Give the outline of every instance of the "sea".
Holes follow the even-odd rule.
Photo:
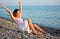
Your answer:
[[[60,30],[60,6],[23,6],[22,18],[25,19],[30,18],[32,21],[34,23],[47,27],[53,28],[59,30]],[[5,11],[5,9],[0,6],[0,16],[5,17],[3,18],[11,19],[10,15]],[[13,13],[14,9],[19,9],[19,6],[7,6]]]

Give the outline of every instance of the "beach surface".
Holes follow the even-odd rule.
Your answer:
[[[44,35],[40,32],[39,31],[39,35],[35,35],[31,33],[29,33],[29,34],[25,32],[26,33],[18,32],[18,28],[16,24],[14,22],[2,17],[0,17],[0,39],[60,39],[60,30],[56,30],[51,28],[46,27],[42,27],[40,24],[39,26],[49,34],[50,34],[50,36],[46,36]]]

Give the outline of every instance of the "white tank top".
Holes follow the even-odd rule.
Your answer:
[[[28,31],[28,33],[31,33],[32,32],[29,27],[28,22],[26,19],[24,22],[22,18],[17,18],[15,21],[15,22],[17,25],[19,30],[24,31]]]

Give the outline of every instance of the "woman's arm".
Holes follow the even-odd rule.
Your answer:
[[[20,14],[20,18],[22,15],[22,3],[23,2],[19,1],[19,6]]]
[[[7,6],[1,3],[0,4],[10,15],[13,20],[15,20],[15,18],[12,13],[11,10],[10,10],[6,7]]]

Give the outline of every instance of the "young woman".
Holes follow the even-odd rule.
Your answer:
[[[5,4],[4,6],[4,4],[0,3],[0,7],[1,5],[10,15],[12,19],[17,25],[19,30],[24,31],[30,32],[28,31],[32,30],[32,34],[33,33],[37,35],[39,33],[35,30],[37,30],[43,33],[44,34],[46,34],[46,32],[41,29],[38,25],[32,23],[31,19],[29,17],[27,20],[23,21],[22,17],[21,19],[22,15],[22,3],[23,2],[19,1],[20,9],[15,9],[12,14],[12,11],[7,8]]]

